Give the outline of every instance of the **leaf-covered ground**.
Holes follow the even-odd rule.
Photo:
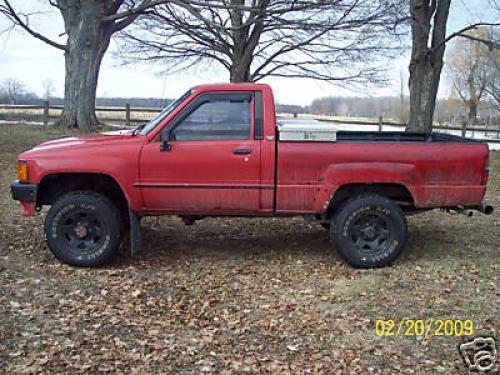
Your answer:
[[[436,211],[409,217],[410,239],[406,252],[392,267],[366,271],[357,270],[345,265],[331,249],[326,231],[315,222],[300,218],[278,219],[246,219],[232,218],[206,219],[188,228],[176,217],[152,218],[143,220],[144,252],[136,258],[128,257],[125,251],[107,268],[78,269],[57,262],[45,245],[42,232],[43,214],[29,219],[21,218],[18,204],[10,199],[10,182],[15,178],[14,161],[19,152],[44,140],[62,136],[70,131],[22,126],[3,126],[0,131],[0,371],[6,373],[40,372],[225,373],[284,373],[377,374],[466,373],[456,347],[465,338],[451,337],[378,337],[375,333],[376,319],[472,319],[475,334],[497,335],[499,329],[497,289],[499,272],[500,214],[474,216],[450,215]],[[492,153],[492,169],[487,200],[499,208],[500,153]]]

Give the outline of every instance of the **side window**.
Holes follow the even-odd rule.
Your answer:
[[[250,113],[251,106],[249,100],[240,101],[220,100],[215,99],[204,103],[199,106],[176,126],[171,135],[170,139],[178,141],[203,140],[246,140],[250,139],[251,118]]]

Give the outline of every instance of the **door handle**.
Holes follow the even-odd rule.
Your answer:
[[[252,153],[252,150],[250,149],[234,149],[233,152],[233,154],[238,155],[247,155]]]

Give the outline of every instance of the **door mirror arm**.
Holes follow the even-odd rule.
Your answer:
[[[168,134],[160,133],[160,141],[161,143],[160,148],[160,152],[170,152],[172,148],[172,147],[168,142],[171,136],[170,137],[170,132],[166,133]]]

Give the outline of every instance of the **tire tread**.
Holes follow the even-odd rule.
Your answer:
[[[330,233],[331,242],[338,254],[348,263],[354,267],[359,268],[371,268],[387,266],[391,264],[400,256],[406,245],[408,234],[408,230],[406,218],[400,207],[395,202],[384,196],[373,193],[363,193],[352,197],[345,201],[336,211],[331,220]],[[349,213],[353,209],[350,207],[371,203],[372,205],[374,201],[390,208],[398,223],[401,227],[403,235],[403,239],[398,246],[392,255],[388,258],[376,261],[366,262],[361,262],[340,246],[339,241],[343,217]]]
[[[63,262],[74,266],[85,267],[93,267],[103,265],[109,263],[117,251],[120,244],[121,220],[121,216],[117,207],[112,203],[110,199],[105,196],[94,191],[82,190],[78,190],[66,194],[62,196],[53,204],[46,217],[44,226],[46,242],[49,248],[56,258]],[[89,197],[96,201],[95,204],[104,206],[111,213],[112,217],[108,223],[114,230],[115,234],[108,249],[101,256],[90,261],[83,262],[73,259],[70,254],[64,252],[59,249],[55,248],[55,244],[51,244],[49,237],[52,221],[59,210],[66,205],[72,203],[88,199]]]

